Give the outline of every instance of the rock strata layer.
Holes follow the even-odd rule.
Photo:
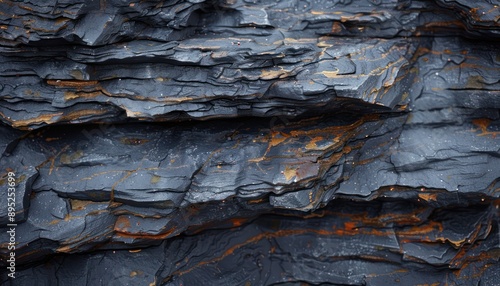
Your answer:
[[[492,285],[500,280],[499,198],[500,188],[500,4],[485,0],[429,1],[203,1],[27,1],[0,1],[0,189],[0,260],[2,285],[93,285],[199,285],[292,285],[439,285]],[[16,279],[8,278],[9,239],[10,224],[15,223]],[[15,216],[10,220],[8,192],[10,175],[15,174]]]

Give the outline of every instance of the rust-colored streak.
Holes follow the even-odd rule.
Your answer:
[[[296,177],[296,169],[292,168],[288,166],[286,166],[284,172],[283,170],[283,175],[284,175],[286,180],[289,181],[293,178]]]
[[[234,218],[230,220],[232,224],[233,227],[237,227],[241,226],[247,222],[248,222],[248,219],[242,218]]]
[[[55,167],[55,160],[62,154],[71,146],[67,145],[66,145],[54,155],[50,157],[46,160],[37,166],[37,168],[40,168],[44,166],[48,163],[50,162],[49,171],[49,175],[51,175]],[[54,151],[55,153],[55,150]]]
[[[441,284],[441,282],[434,282],[436,283],[428,284],[429,283],[423,284],[418,284],[415,286],[440,286]]]
[[[55,121],[55,117],[56,118],[64,114],[63,113],[63,112],[57,112],[59,113],[47,114],[43,114],[37,117],[23,120],[9,120],[11,123],[13,127],[18,128],[22,130],[28,129],[30,129],[26,127],[32,124],[44,123],[49,124]]]
[[[437,201],[437,194],[435,193],[420,193],[419,192],[418,197],[426,201]]]
[[[214,259],[202,261],[190,268],[183,271],[178,270],[172,273],[171,275],[182,276],[194,270],[195,269],[208,264],[220,261],[226,257],[233,254],[237,250],[245,245],[250,244],[256,243],[262,239],[280,237],[284,236],[297,235],[302,234],[306,232],[305,228],[304,230],[280,230],[276,232],[272,233],[266,232],[267,233],[262,233],[250,238],[245,242],[234,245],[225,251],[221,256],[213,258]]]
[[[44,141],[49,142],[56,141],[61,139],[61,137],[49,137],[44,139],[46,140]]]
[[[70,199],[70,202],[71,210],[83,210],[85,209],[87,205],[94,203],[96,202],[84,200]]]
[[[476,126],[478,127],[481,132],[478,136],[491,136],[495,139],[497,135],[500,134],[500,131],[489,131],[488,128],[490,125],[492,120],[487,118],[478,118],[480,119],[476,119],[472,120],[472,123]]]
[[[302,147],[294,148],[295,152],[294,159],[298,156],[304,156],[312,152],[322,151],[323,152],[339,147],[355,134],[356,128],[368,121],[372,121],[377,119],[379,115],[365,115],[360,119],[348,125],[336,126],[329,126],[324,128],[320,128],[307,130],[302,130],[301,127],[313,120],[317,120],[319,118],[314,118],[292,123],[285,127],[276,127],[282,131],[273,130],[268,135],[253,140],[253,142],[258,142],[267,143],[268,145],[264,153],[261,157],[248,159],[248,162],[257,163],[271,159],[267,157],[267,155],[273,147],[281,146],[284,144],[288,145],[297,144],[304,144]],[[305,138],[311,139],[305,144],[303,143]],[[318,146],[318,142],[325,142],[323,146]],[[287,132],[282,129],[292,129],[291,131]]]
[[[435,241],[430,239],[428,235],[436,232],[443,232],[443,227],[442,223],[433,221],[431,221],[424,225],[418,225],[405,229],[396,231],[397,235],[403,238],[409,238],[407,239],[416,238],[422,241]],[[424,235],[427,235],[427,237],[424,237]]]
[[[68,121],[77,120],[77,119],[92,115],[101,115],[106,113],[108,111],[104,110],[78,110],[80,111],[75,111],[61,116],[61,121]]]
[[[286,134],[281,132],[272,131],[271,134],[271,139],[269,143],[268,149],[269,149],[280,144],[289,138],[290,137]]]
[[[431,22],[424,25],[422,30],[431,30],[435,28],[444,28],[451,27],[455,26],[465,30],[467,28],[466,27],[463,22],[462,22],[459,20],[456,20],[452,21],[443,21]]]
[[[305,234],[313,234],[321,236],[344,235],[353,235],[359,233],[371,235],[376,235],[385,236],[389,234],[389,231],[381,231],[377,230],[367,231],[360,231],[360,229],[355,227],[355,224],[348,222],[343,226],[349,228],[329,230],[323,229],[297,229],[279,230],[275,232],[268,232],[262,233],[250,238],[244,242],[232,246],[225,251],[219,256],[209,260],[204,260],[185,270],[178,270],[172,273],[172,276],[181,276],[189,273],[195,269],[208,264],[219,262],[239,249],[246,245],[256,243],[261,240],[289,236],[295,236]]]
[[[341,33],[344,29],[343,25],[342,24],[338,22],[334,22],[331,29],[331,33],[336,34],[337,34]]]
[[[267,198],[258,198],[260,199],[255,199],[247,201],[248,204],[259,204],[263,203],[267,201]]]
[[[357,225],[356,222],[349,221],[344,223],[344,228],[347,230],[355,230],[357,229]]]
[[[80,88],[92,86],[96,86],[100,83],[97,81],[90,81],[70,80],[47,80],[47,84],[58,87],[71,88]]]
[[[324,138],[320,136],[315,136],[317,137],[312,138],[310,142],[304,147],[309,150],[313,149],[317,149],[318,148],[317,143],[324,139]]]
[[[116,221],[114,226],[114,230],[120,232],[127,232],[131,225],[129,219],[125,216],[119,216]]]
[[[50,124],[59,121],[70,121],[85,117],[92,115],[101,115],[106,113],[106,110],[80,110],[64,114],[63,112],[59,112],[47,114],[43,114],[37,117],[23,120],[15,120],[7,119],[11,123],[13,127],[23,130],[30,129],[28,126],[35,124],[45,123]]]
[[[135,146],[136,145],[141,145],[146,143],[150,141],[149,139],[139,138],[121,138],[120,141],[123,144],[127,145],[131,145]]]
[[[124,232],[120,232],[118,231],[116,232],[116,236],[123,237],[123,238],[140,239],[158,240],[163,240],[172,236],[173,232],[174,234],[176,230],[177,229],[173,228],[167,231],[167,232],[155,235],[149,234],[132,234]]]
[[[99,91],[91,92],[77,92],[65,91],[64,94],[64,99],[67,101],[77,99],[90,99],[103,95],[103,93]]]

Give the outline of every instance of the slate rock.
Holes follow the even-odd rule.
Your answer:
[[[0,7],[0,188],[5,189],[8,172],[16,173],[16,278],[10,280],[2,270],[1,285],[126,285],[240,285],[388,285],[432,285],[437,283],[490,285],[499,279],[499,187],[500,77],[498,5],[486,0],[472,1],[238,1],[46,1],[2,1]],[[0,211],[0,267],[5,268],[8,255],[7,211],[2,207]]]
[[[316,38],[305,39],[290,37],[276,30],[269,36],[243,36],[237,39],[200,37],[186,40],[180,43],[160,43],[152,41],[134,41],[130,43],[94,48],[61,47],[57,48],[35,47],[20,51],[16,48],[4,48],[4,73],[15,77],[4,77],[0,97],[5,102],[0,108],[3,122],[16,128],[31,129],[54,123],[115,122],[129,118],[151,121],[177,120],[191,118],[201,119],[243,116],[279,116],[294,117],[317,110],[338,110],[349,104],[356,108],[386,111],[405,104],[404,91],[416,75],[409,69],[417,43],[403,40],[331,38],[326,38],[319,42]],[[34,64],[31,56],[34,52],[40,56],[39,62]],[[291,62],[286,60],[288,56],[297,58]],[[129,63],[125,70],[123,63]]]
[[[78,281],[76,285],[118,285],[129,284],[178,285],[195,284],[204,279],[208,285],[230,285],[244,283],[255,285],[279,285],[286,283],[293,285],[306,281],[317,284],[384,285],[388,282],[406,284],[430,284],[445,281],[452,283],[484,283],[484,279],[495,279],[498,275],[498,256],[494,250],[498,245],[498,217],[493,214],[497,211],[484,203],[461,208],[430,208],[424,204],[400,200],[396,201],[378,200],[364,203],[340,200],[319,211],[308,214],[315,216],[304,219],[304,214],[294,213],[261,216],[250,224],[229,228],[218,227],[200,232],[196,235],[181,235],[157,246],[141,249],[100,251],[93,254],[58,255],[42,265],[19,270],[18,278],[5,285],[24,285],[34,277],[39,285],[47,285],[56,280],[61,282]],[[465,223],[472,229],[467,233],[460,227]],[[456,246],[467,245],[468,251],[464,252]]]

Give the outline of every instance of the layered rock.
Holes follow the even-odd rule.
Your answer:
[[[499,279],[499,201],[500,64],[498,40],[500,9],[487,1],[428,1],[165,1],[35,2],[0,2],[0,132],[0,186],[6,190],[9,171],[16,174],[16,279],[1,278],[6,285],[54,284],[101,285],[191,285],[204,281],[208,285],[346,284],[350,285],[431,284],[440,282],[489,285]],[[2,268],[8,255],[6,227],[0,233]],[[0,221],[8,224],[7,196],[1,196]]]

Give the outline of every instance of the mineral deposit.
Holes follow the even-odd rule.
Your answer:
[[[500,3],[492,0],[333,0],[207,0],[131,1],[5,0],[0,3],[0,281],[2,285],[373,285],[496,285],[500,279]],[[13,173],[15,180],[15,216],[10,221],[7,190]],[[15,253],[15,278],[8,276],[10,254]],[[16,231],[14,253],[9,245],[12,224]]]

